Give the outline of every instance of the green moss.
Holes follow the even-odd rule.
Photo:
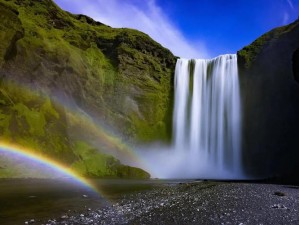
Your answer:
[[[171,101],[169,93],[171,89],[175,57],[166,49],[151,39],[148,35],[132,29],[115,29],[94,21],[90,18],[82,15],[73,15],[60,9],[51,1],[8,1],[0,0],[2,4],[18,10],[19,15],[10,16],[15,20],[10,28],[4,26],[7,31],[13,30],[11,28],[16,27],[12,34],[18,29],[24,30],[24,35],[16,44],[21,51],[17,55],[15,63],[20,64],[19,70],[24,71],[24,77],[32,77],[27,81],[36,80],[43,83],[52,84],[61,88],[66,92],[71,92],[77,102],[83,102],[87,106],[100,113],[109,125],[120,131],[131,141],[138,141],[169,140],[171,133],[166,129],[159,130],[159,136],[152,132],[162,124],[169,128],[169,121],[167,117],[169,105]],[[131,117],[131,113],[127,114],[125,108],[128,107],[121,103],[122,99],[128,97],[134,99],[140,106],[141,117]],[[128,123],[128,118],[132,118],[129,127],[123,125]],[[138,89],[138,93],[134,93],[131,89]],[[61,79],[61,83],[57,84],[57,78]],[[10,37],[3,37],[5,42]],[[144,133],[148,133],[146,139]]]
[[[34,149],[42,151],[50,155],[56,152],[70,152],[67,147],[69,145],[65,139],[65,134],[63,129],[59,125],[63,122],[60,120],[61,116],[53,106],[51,100],[47,97],[45,97],[41,94],[31,92],[12,83],[2,83],[0,87],[1,110],[0,119],[0,134],[2,140],[13,141],[24,146]]]
[[[239,51],[238,52],[238,58],[241,62],[247,68],[251,66],[254,62],[259,53],[265,48],[270,45],[271,45],[271,43],[276,41],[281,35],[285,35],[295,27],[297,23],[297,20],[293,23],[289,24],[289,25],[276,28],[266,33],[257,39],[252,43]]]
[[[143,170],[133,167],[122,165],[120,161],[111,156],[99,152],[91,146],[84,142],[81,141],[76,143],[74,153],[80,158],[72,164],[71,168],[83,176],[92,177],[109,177],[131,178],[146,179],[151,176]]]
[[[128,167],[121,164],[120,161],[109,155],[101,153],[98,149],[94,148],[85,141],[77,141],[75,136],[69,136],[68,129],[75,130],[85,133],[86,128],[84,122],[79,115],[72,117],[67,114],[62,110],[54,106],[50,98],[41,93],[34,93],[25,88],[21,88],[13,83],[3,83],[0,87],[0,97],[1,101],[0,114],[0,136],[1,140],[12,142],[54,159],[70,167],[82,176],[95,177],[113,177],[136,178],[144,178],[149,176],[145,171],[134,168]],[[17,165],[15,167],[11,166],[0,170],[0,177],[19,176],[23,176]],[[131,172],[121,172],[122,167]],[[64,116],[68,118],[68,124],[63,120]],[[86,131],[88,135],[96,130]],[[4,165],[1,162],[1,155],[0,158],[0,167]],[[34,172],[32,176],[38,176]],[[116,141],[111,140],[112,144]]]
[[[13,110],[16,110],[17,116],[17,120],[19,121],[22,121],[22,117],[24,117],[26,121],[26,125],[30,127],[29,128],[30,135],[35,136],[44,136],[45,134],[45,126],[46,122],[45,117],[43,113],[38,111],[34,109],[30,109],[26,106],[21,103],[17,103],[19,104],[14,105]],[[22,126],[22,123],[20,122],[18,126]],[[26,127],[22,127],[22,129],[26,129]]]
[[[66,164],[87,169],[84,173],[89,174],[120,174],[121,165],[118,161],[86,147],[87,155],[78,154],[74,147],[80,132],[85,142],[89,143],[98,138],[92,131],[79,131],[84,125],[84,121],[78,121],[68,114],[63,107],[59,107],[50,99],[59,99],[64,96],[80,108],[93,113],[96,121],[104,121],[105,125],[128,141],[133,142],[169,141],[171,136],[170,127],[171,122],[169,118],[172,98],[171,94],[173,70],[176,59],[169,50],[164,48],[145,34],[131,29],[115,29],[95,21],[83,15],[73,15],[62,10],[52,1],[14,0],[0,0],[0,72],[3,78],[0,85],[0,131],[1,139],[12,141],[37,150]],[[9,85],[12,80],[30,88],[32,91],[16,88],[20,85]],[[116,146],[103,144],[102,148],[107,152]],[[106,166],[97,168],[95,164],[102,164]],[[125,169],[128,175],[132,169]],[[84,166],[87,162],[92,168]],[[114,169],[108,173],[110,167]],[[84,156],[84,161],[79,159]]]
[[[11,115],[3,114],[1,109],[0,120],[0,131],[2,135],[2,138],[5,139],[10,139],[8,138],[12,135],[11,134],[8,128],[10,124],[11,119]]]
[[[44,104],[41,107],[41,112],[45,115],[49,117],[53,117],[57,119],[61,118],[60,117],[59,113],[55,110],[49,97],[46,97],[45,100]]]

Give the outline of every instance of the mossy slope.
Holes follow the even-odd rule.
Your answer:
[[[176,60],[172,53],[154,41],[147,35],[138,31],[129,29],[115,29],[95,21],[83,15],[73,15],[61,10],[51,0],[42,1],[26,0],[22,1],[14,0],[9,1],[0,0],[0,7],[2,20],[1,29],[3,34],[0,38],[0,61],[1,65],[0,74],[3,79],[15,79],[22,83],[33,85],[37,89],[43,89],[57,97],[57,91],[64,94],[66,99],[93,113],[93,115],[105,121],[117,130],[129,140],[135,142],[158,140],[168,141],[170,137],[171,123],[171,88],[174,65]]]
[[[88,129],[89,127],[81,126],[85,121],[72,112],[67,112],[67,109],[54,103],[50,98],[42,93],[32,92],[25,88],[22,88],[12,83],[2,83],[0,87],[0,132],[1,136],[0,141],[17,144],[32,150],[35,154],[51,158],[72,169],[79,174],[86,177],[141,178],[149,178],[150,175],[141,169],[123,165],[111,155],[104,154],[105,146],[103,144],[96,148],[86,142],[90,140],[82,140],[69,130],[79,130],[87,135],[91,133]],[[15,156],[11,159],[11,155],[6,152],[0,152],[0,177],[47,177],[52,175],[46,172],[37,170],[30,168],[30,162],[26,161],[22,161],[22,157]],[[110,151],[115,150],[116,146],[110,146]]]
[[[147,35],[138,31],[129,29],[114,29],[83,15],[73,15],[62,10],[51,0],[40,1],[36,0],[0,0],[0,61],[1,97],[0,132],[2,140],[11,141],[38,150],[47,156],[52,157],[76,169],[81,174],[94,177],[149,177],[147,173],[139,169],[122,165],[119,161],[108,155],[110,148],[104,145],[97,152],[91,143],[95,136],[91,131],[82,130],[82,141],[79,134],[81,127],[72,116],[70,117],[61,104],[85,110],[97,120],[116,131],[126,140],[134,143],[152,141],[169,141],[171,133],[172,81],[174,66],[176,59],[171,52],[154,41]],[[56,99],[61,105],[56,105],[51,99]],[[20,85],[28,88],[19,91]],[[77,150],[81,146],[84,150]]]

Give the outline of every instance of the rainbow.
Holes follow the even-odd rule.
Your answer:
[[[104,144],[110,149],[114,149],[118,152],[114,152],[107,153],[112,155],[117,158],[121,155],[127,159],[131,162],[135,163],[134,167],[135,166],[142,167],[145,163],[136,153],[133,149],[124,142],[123,142],[121,138],[115,135],[102,125],[96,121],[87,113],[83,110],[76,106],[72,106],[65,102],[59,98],[51,96],[45,93],[41,92],[37,90],[29,84],[25,85],[18,82],[14,80],[15,81],[8,81],[8,84],[28,92],[35,95],[41,98],[45,97],[49,97],[52,102],[58,106],[63,108],[68,118],[73,118],[71,119],[79,123],[83,130],[87,130],[98,138]]]
[[[98,192],[96,188],[88,181],[84,178],[80,176],[73,171],[59,163],[47,157],[41,155],[37,155],[34,151],[34,150],[21,146],[0,141],[0,152],[4,152],[16,154],[20,156],[33,161],[49,167],[55,171],[56,171],[63,175],[72,179],[82,185],[83,185],[96,192]]]
[[[113,135],[102,126],[86,113],[84,113],[77,109],[73,109],[73,110],[68,107],[64,106],[66,110],[67,116],[70,118],[76,118],[81,121],[81,128],[87,130],[94,135],[100,140],[101,140],[101,143],[106,145],[109,149],[114,149],[118,151],[114,156],[113,152],[107,153],[112,155],[117,158],[118,158],[118,156],[124,157],[130,160],[131,163],[135,163],[135,166],[137,166],[141,167],[147,163],[139,157],[138,156],[133,149],[123,142],[120,138],[115,135]],[[57,104],[60,105],[64,105],[55,99],[50,99],[53,101]]]
[[[20,83],[16,81],[7,81],[9,86],[15,87],[24,91],[26,91],[40,98],[44,98],[49,97],[51,101],[51,105],[53,103],[57,106],[63,108],[67,118],[68,122],[76,126],[81,127],[83,133],[87,131],[92,135],[98,140],[100,144],[106,146],[107,149],[112,150],[109,152],[103,152],[105,153],[114,156],[115,158],[124,160],[124,162],[130,162],[133,166],[142,168],[146,168],[147,162],[140,158],[133,148],[124,142],[121,138],[116,135],[106,127],[102,125],[87,113],[83,110],[76,106],[71,105],[66,102],[61,98],[50,96],[46,93],[37,90],[29,84],[25,85]],[[43,156],[36,155],[36,151],[32,150],[19,146],[14,146],[0,140],[0,149],[2,142],[6,146],[12,146],[11,150],[12,149],[24,150],[25,154],[17,153],[24,156],[28,155],[29,152],[33,159],[36,158],[41,158],[40,162],[51,162],[44,164],[52,165],[58,165],[58,167],[54,166],[54,168],[62,168],[56,170],[65,171],[64,174],[68,174],[72,177],[76,178],[76,180],[80,179],[83,181],[80,183],[88,183],[88,186],[92,186],[87,181],[83,179],[72,171],[54,161]]]

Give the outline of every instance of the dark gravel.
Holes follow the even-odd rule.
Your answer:
[[[97,209],[87,209],[86,212],[74,216],[68,215],[61,215],[61,218],[53,219],[48,221],[44,224],[56,225],[61,224],[78,224],[82,225],[87,224],[239,224],[299,224],[299,187],[294,186],[263,184],[218,182],[191,182],[168,185],[161,185],[151,190],[138,192],[124,195],[115,200],[113,205],[104,207]]]

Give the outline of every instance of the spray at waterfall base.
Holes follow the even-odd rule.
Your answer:
[[[175,71],[175,101],[173,119],[173,141],[172,146],[163,148],[156,146],[150,146],[156,150],[141,151],[140,156],[146,160],[148,164],[143,167],[152,174],[152,177],[167,178],[199,178],[222,179],[238,179],[245,178],[242,171],[241,152],[241,108],[239,84],[237,61],[237,56],[234,54],[227,54],[211,59],[198,59],[192,60],[182,59],[178,59]]]

